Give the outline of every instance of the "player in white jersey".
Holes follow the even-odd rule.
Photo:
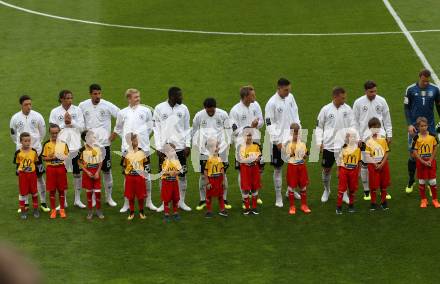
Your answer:
[[[225,202],[225,208],[230,210],[231,206],[227,200],[228,181],[227,180],[226,171],[229,166],[228,157],[229,148],[231,141],[231,137],[232,131],[230,121],[227,112],[216,107],[216,100],[213,98],[207,98],[204,102],[204,109],[200,111],[194,116],[192,129],[193,145],[198,148],[200,155],[200,160],[201,174],[199,180],[200,203],[195,209],[202,210],[206,205],[206,189],[207,181],[205,180],[204,173],[206,163],[209,153],[206,148],[208,139],[215,139],[218,141],[220,150],[219,155],[224,165],[225,174],[224,175],[224,191],[223,198]]]
[[[346,132],[349,130],[355,131],[355,123],[351,107],[345,103],[346,99],[346,91],[340,87],[334,87],[332,94],[333,98],[332,102],[326,105],[320,110],[317,121],[317,125],[315,131],[316,143],[322,152],[322,179],[324,187],[324,191],[320,201],[327,202],[330,192],[331,171],[332,167],[335,162],[338,155],[344,144]],[[344,196],[344,200],[348,205],[349,200],[348,196],[345,192]]]
[[[281,193],[282,185],[282,167],[284,163],[281,153],[282,147],[290,138],[290,128],[295,123],[300,125],[300,121],[297,104],[291,92],[291,85],[290,81],[284,78],[280,78],[277,83],[277,92],[270,98],[265,107],[265,119],[268,132],[270,136],[270,141],[272,145],[271,158],[271,163],[274,168],[273,178],[275,190],[276,200],[275,205],[278,207],[283,207],[283,201]]]
[[[261,107],[256,100],[256,95],[255,90],[253,86],[243,86],[240,90],[240,102],[235,105],[231,110],[229,116],[231,122],[233,133],[233,139],[235,144],[236,156],[237,158],[237,152],[239,144],[238,138],[242,136],[243,130],[245,128],[252,128],[255,130],[261,129],[264,123]],[[253,142],[261,146],[261,134],[257,131],[259,135]],[[264,167],[264,161],[260,160],[260,172],[262,172]],[[235,163],[235,167],[238,171],[240,169],[240,165],[236,158]],[[262,200],[258,197],[257,203],[262,204]],[[238,175],[238,185],[240,185],[240,175]],[[245,142],[241,141],[243,143]]]
[[[159,159],[159,170],[162,169],[162,165],[165,158],[166,158],[164,148],[165,144],[173,144],[175,148],[176,154],[182,167],[178,180],[180,198],[178,206],[185,211],[191,211],[191,208],[185,204],[185,199],[187,187],[187,181],[186,177],[187,169],[187,159],[190,153],[191,140],[190,119],[190,114],[187,107],[182,103],[183,99],[182,90],[178,87],[171,87],[168,91],[168,100],[157,105],[154,110],[153,119],[154,140]],[[157,211],[162,212],[164,208],[162,204]]]
[[[45,137],[46,133],[45,122],[41,114],[33,110],[32,109],[32,101],[30,97],[26,95],[24,95],[19,98],[19,102],[21,106],[21,110],[12,116],[10,123],[10,132],[12,141],[16,144],[16,151],[22,147],[19,138],[21,133],[26,132],[31,135],[31,147],[35,149],[40,156],[42,149],[42,145],[41,143]],[[43,177],[44,168],[41,162],[36,165],[37,179],[37,185],[40,197],[41,209],[45,212],[49,212],[49,209],[46,204],[46,190],[45,181]],[[26,199],[26,205],[28,200]]]
[[[110,102],[102,99],[102,90],[100,85],[96,84],[91,84],[89,88],[90,99],[84,101],[79,104],[79,106],[84,116],[85,130],[93,130],[98,141],[99,146],[104,148],[105,154],[102,165],[103,177],[105,187],[106,199],[106,203],[113,207],[117,206],[116,202],[112,199],[113,180],[111,168],[112,167],[111,158],[110,135],[111,137],[111,118],[116,118],[119,111],[119,108]]]
[[[364,85],[365,93],[366,94],[356,100],[353,105],[353,110],[357,131],[358,129],[361,145],[361,150],[365,152],[365,143],[372,134],[368,126],[368,121],[374,117],[379,119],[383,128],[382,131],[383,131],[382,135],[387,139],[388,144],[391,144],[392,134],[392,124],[388,105],[385,99],[377,94],[377,84],[373,81],[367,81]],[[368,165],[362,161],[360,174],[364,190],[364,200],[370,200],[368,178]],[[387,200],[392,197],[387,193]]]
[[[126,138],[128,134],[133,133],[137,135],[139,146],[145,153],[148,158],[150,155],[150,136],[153,127],[152,114],[150,108],[140,104],[141,99],[140,96],[140,92],[136,89],[128,89],[125,93],[129,105],[125,108],[119,111],[114,129],[110,139],[112,141],[118,136],[120,136],[122,141],[121,148],[122,155],[125,155],[129,148]],[[148,164],[148,174],[145,180],[147,187],[147,192],[146,207],[151,210],[156,211],[157,207],[152,202],[152,187],[150,171],[150,167]],[[129,202],[127,198],[125,198],[124,204],[120,211],[122,213],[128,212],[129,207]]]
[[[66,165],[69,170],[72,170],[73,176],[75,194],[74,205],[80,208],[85,208],[86,206],[81,202],[80,195],[82,190],[81,175],[81,171],[78,164],[79,156],[78,154],[81,147],[81,134],[84,129],[84,119],[82,111],[77,106],[73,105],[73,95],[71,91],[67,90],[62,90],[59,94],[59,101],[61,105],[51,110],[49,118],[49,122],[58,125],[62,131],[58,137],[67,144],[69,149],[69,158],[66,162]],[[65,199],[66,205],[67,207],[67,199]]]

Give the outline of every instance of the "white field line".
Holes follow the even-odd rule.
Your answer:
[[[306,36],[310,37],[333,36],[347,36],[378,35],[401,34],[405,32],[401,31],[368,32],[348,32],[326,33],[263,33],[241,32],[232,32],[210,31],[195,30],[175,29],[152,27],[147,27],[127,25],[123,25],[99,22],[72,18],[54,15],[36,11],[14,5],[4,1],[0,1],[1,5],[24,12],[32,14],[60,20],[80,23],[107,27],[131,29],[154,31],[165,32],[184,33],[197,34],[218,35],[245,36],[254,36],[271,37],[278,36],[283,37]],[[411,31],[411,33],[425,33],[440,32],[440,29],[432,29],[430,30],[421,30]]]
[[[440,81],[437,75],[425,56],[424,54],[419,47],[411,34],[406,27],[401,19],[388,0],[383,0],[383,2],[390,13],[396,22],[414,50],[425,68],[431,71],[432,77],[436,85],[440,85]]]

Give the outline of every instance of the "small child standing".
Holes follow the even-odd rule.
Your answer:
[[[428,120],[424,117],[418,117],[416,123],[418,130],[418,134],[414,136],[412,144],[412,154],[416,161],[416,167],[417,177],[419,181],[419,190],[421,199],[420,206],[422,208],[427,208],[428,202],[426,195],[426,183],[428,183],[430,187],[432,196],[432,203],[435,208],[440,208],[440,204],[437,198],[436,173],[436,160],[435,158],[437,150],[438,141],[436,136],[428,132]]]
[[[218,198],[220,210],[218,214],[226,218],[228,215],[225,209],[225,205],[223,197],[224,189],[223,185],[224,179],[224,165],[219,155],[219,150],[218,143],[216,139],[212,140],[210,139],[207,143],[207,147],[210,154],[206,163],[204,172],[205,178],[208,182],[206,189],[206,205],[207,211],[205,215],[206,218],[213,218],[212,209],[212,198],[214,197]]]
[[[257,208],[258,193],[261,187],[260,176],[260,163],[261,155],[260,146],[253,142],[253,135],[252,133],[253,129],[249,127],[246,127],[243,132],[244,138],[244,142],[241,146],[238,153],[239,153],[238,161],[240,164],[240,185],[242,192],[242,196],[244,201],[245,209],[243,213],[245,215],[253,214],[258,216],[259,212]],[[250,199],[249,195],[253,196],[252,197],[252,209],[250,209]]]
[[[381,123],[379,119],[374,117],[368,121],[368,126],[371,131],[372,135],[367,141],[365,150],[367,155],[368,172],[371,201],[370,210],[373,211],[377,210],[376,197],[376,193],[380,188],[381,194],[381,208],[384,210],[389,210],[386,197],[387,195],[387,189],[390,184],[390,173],[388,160],[389,150],[388,144],[385,138],[380,136],[379,132],[381,128]]]
[[[40,213],[38,207],[38,196],[37,183],[36,164],[39,160],[37,151],[31,147],[31,135],[27,132],[21,133],[19,138],[21,144],[21,148],[15,152],[14,160],[13,161],[16,166],[16,174],[18,175],[19,189],[19,204],[21,211],[20,215],[21,219],[26,220],[27,218],[27,211],[25,207],[25,201],[28,194],[32,195],[33,211],[33,215],[36,219],[40,217]]]
[[[86,190],[87,195],[88,211],[87,219],[90,220],[93,218],[93,194],[95,195],[96,203],[96,214],[99,219],[104,219],[104,216],[101,210],[101,178],[100,173],[102,166],[103,157],[101,151],[99,147],[94,146],[95,140],[94,133],[91,131],[87,131],[82,134],[82,137],[85,142],[84,146],[80,149],[79,154],[79,158],[78,163],[83,172],[82,175],[82,188]]]
[[[176,153],[174,145],[169,143],[164,145],[164,153],[166,156],[162,165],[161,188],[161,196],[164,206],[164,222],[170,222],[170,214],[169,203],[172,202],[173,210],[173,219],[178,222],[181,218],[178,212],[178,204],[180,199],[178,179],[178,175],[182,169]]]
[[[136,134],[131,133],[127,139],[130,146],[128,151],[122,159],[121,164],[124,170],[125,180],[125,190],[124,195],[129,201],[130,212],[127,220],[133,220],[135,215],[134,211],[135,197],[138,201],[140,219],[146,219],[144,212],[144,201],[147,195],[147,190],[145,180],[145,168],[148,166],[149,162],[148,158],[142,149],[138,148],[138,138]]]
[[[61,218],[66,218],[67,216],[65,212],[65,192],[68,187],[66,169],[64,162],[69,153],[67,144],[59,141],[57,141],[60,130],[59,126],[55,124],[50,124],[49,128],[50,138],[43,146],[42,157],[46,164],[46,189],[49,193],[50,199],[50,205],[51,209],[50,214],[50,219],[55,219],[57,214],[55,201],[56,197],[56,192],[58,192],[60,209],[59,213]]]
[[[287,145],[286,149],[286,153],[288,157],[288,166],[286,176],[288,187],[289,201],[290,203],[289,214],[292,215],[296,214],[294,191],[297,186],[300,190],[301,202],[301,210],[305,213],[312,213],[307,204],[307,195],[306,188],[309,182],[307,168],[305,162],[308,155],[308,151],[306,145],[299,138],[300,126],[295,123],[291,125],[292,136],[292,140]]]
[[[361,157],[361,151],[358,145],[358,140],[354,131],[349,131],[347,134],[347,143],[343,147],[339,156],[338,163],[338,191],[336,213],[339,215],[343,213],[342,208],[343,195],[348,189],[349,193],[349,200],[348,213],[355,213],[354,204],[354,197],[355,193],[358,189],[358,178],[359,168]]]

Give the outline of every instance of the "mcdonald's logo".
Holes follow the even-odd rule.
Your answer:
[[[384,153],[382,147],[376,147],[374,150],[374,156],[377,157],[383,157],[384,155]]]
[[[346,158],[345,163],[348,164],[357,164],[358,160],[357,162],[357,156],[355,155],[347,155]]]
[[[422,144],[420,148],[420,153],[422,154],[431,153],[431,149],[429,144]]]

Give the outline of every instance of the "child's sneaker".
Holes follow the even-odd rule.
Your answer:
[[[205,213],[205,218],[212,218],[213,216],[212,212],[209,211]]]
[[[56,209],[51,209],[50,215],[50,219],[55,219],[57,215],[57,213]]]
[[[50,207],[49,209],[46,203],[42,203],[41,202],[40,207],[43,212],[49,212],[50,211]]]
[[[291,215],[295,215],[296,214],[296,210],[295,206],[290,206],[289,213]]]
[[[340,207],[336,207],[336,214],[338,215],[342,215],[343,213],[342,208]]]
[[[93,216],[93,211],[91,210],[89,210],[86,218],[88,219],[86,220],[92,220]]]
[[[134,212],[130,212],[128,218],[127,216],[127,220],[131,221],[132,220],[133,220],[135,216]]]
[[[174,213],[173,216],[174,221],[180,221],[181,219],[180,215],[178,213]]]
[[[260,214],[257,208],[253,208],[251,211],[252,214],[255,215],[259,215]]]
[[[60,209],[60,217],[64,219],[67,217],[66,212],[66,210],[64,209]],[[55,209],[55,214],[57,212]]]
[[[231,209],[232,207],[227,200],[224,200],[224,203],[225,209]]]
[[[309,214],[307,213],[311,213],[311,211],[307,205],[301,205],[301,209],[303,212]]]
[[[432,202],[433,206],[436,208],[440,208],[440,204],[437,199],[433,199]]]
[[[371,203],[370,206],[370,211],[376,211],[377,209],[377,204],[373,203]]]
[[[23,212],[21,212],[20,217],[22,220],[26,220],[27,218],[27,212],[25,211]]]
[[[386,198],[387,200],[391,200],[392,199],[391,195],[387,193]]]
[[[243,212],[244,215],[249,215],[250,213],[250,209],[245,209]]]
[[[140,211],[139,214],[140,219],[145,220],[146,218],[146,216],[143,211]]]
[[[260,198],[257,199],[257,204],[262,205],[263,203],[262,199]]]
[[[200,211],[204,209],[206,206],[206,201],[202,200],[204,201],[200,201],[198,206],[196,206],[196,210]]]
[[[382,210],[389,210],[389,208],[386,201],[382,203],[381,206]]]
[[[364,192],[364,197],[362,198],[366,201],[370,201],[371,199],[371,195],[369,194],[369,190],[368,192]]]
[[[96,214],[99,219],[104,219],[104,216],[101,210],[96,210]]]
[[[39,218],[40,216],[40,210],[39,212],[38,208],[37,208],[33,210],[33,214],[34,218]]]
[[[171,220],[169,215],[164,215],[164,218],[163,219],[165,223],[169,223]]]
[[[420,208],[427,208],[428,203],[427,199],[422,199],[420,203]]]
[[[354,205],[349,205],[348,208],[348,212],[351,213],[355,213],[356,211],[354,207]]]
[[[222,210],[224,211],[220,211],[218,214],[223,217],[228,217],[228,214],[226,210]]]

